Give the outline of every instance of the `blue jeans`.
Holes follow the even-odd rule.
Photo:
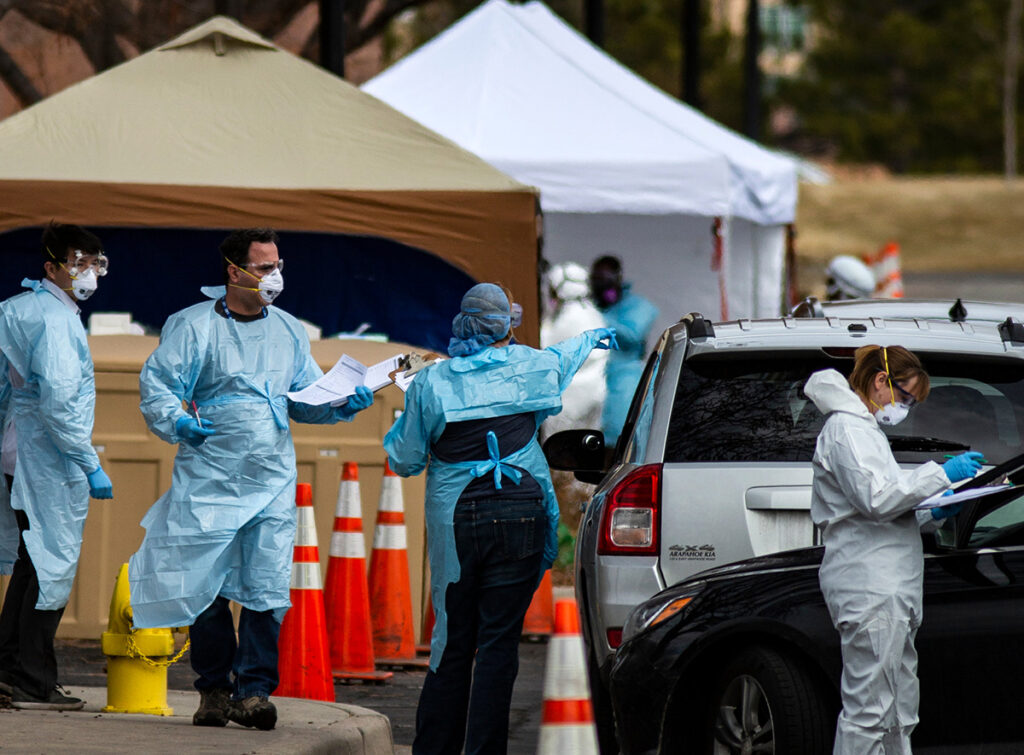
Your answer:
[[[231,691],[235,700],[255,696],[268,698],[278,685],[278,641],[280,622],[275,619],[273,610],[258,612],[242,607],[240,616],[237,643],[228,599],[218,596],[212,604],[197,617],[190,630],[191,647],[190,658],[192,668],[199,677],[195,682],[196,689],[202,691],[219,688]]]
[[[509,712],[513,686],[518,670],[518,648],[523,622],[539,578],[548,518],[540,500],[484,500],[457,504],[453,525],[461,572],[459,581],[448,586],[446,594],[447,643],[437,670],[427,673],[419,701],[413,755],[458,754],[465,744],[466,754],[507,752]]]

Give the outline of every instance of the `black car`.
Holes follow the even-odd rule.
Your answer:
[[[667,589],[641,605],[630,615],[610,676],[617,737],[623,753],[776,753],[782,755],[817,755],[831,752],[839,703],[840,643],[817,582],[823,547],[813,547],[742,561],[700,573]],[[925,532],[924,619],[916,639],[921,687],[920,723],[913,735],[914,747],[931,745],[964,746],[964,752],[986,752],[978,747],[1019,743],[1024,752],[1024,686],[1024,487],[1010,487],[967,502],[960,514],[935,531]],[[981,487],[997,482],[1024,483],[1024,457],[1015,457],[964,486]]]

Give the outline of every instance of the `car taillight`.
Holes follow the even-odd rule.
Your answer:
[[[616,649],[622,644],[623,634],[623,628],[608,628],[606,634],[608,643],[611,648]]]
[[[652,464],[637,468],[625,477],[608,493],[602,519],[598,553],[602,555],[656,555],[658,551],[658,531],[660,523],[661,473],[661,464]]]

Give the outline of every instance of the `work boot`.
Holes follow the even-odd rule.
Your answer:
[[[18,681],[14,676],[14,675],[4,670],[0,670],[0,692],[8,696],[13,693],[14,688],[18,686]]]
[[[35,710],[49,710],[58,711],[79,710],[84,707],[84,701],[78,698],[67,695],[64,689],[58,685],[44,697],[39,697],[31,694],[19,687],[13,686],[10,691],[11,707],[18,709]]]
[[[270,702],[266,696],[252,696],[239,700],[232,700],[227,712],[228,719],[246,727],[252,727],[262,730],[270,730],[275,727],[277,716],[276,706]]]
[[[228,711],[230,704],[230,691],[222,688],[216,688],[200,691],[201,698],[199,707],[193,716],[193,726],[199,726],[224,727],[228,722]]]

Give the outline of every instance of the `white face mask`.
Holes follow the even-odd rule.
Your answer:
[[[98,279],[94,270],[91,268],[71,278],[71,290],[75,298],[80,301],[85,301],[98,289]]]
[[[258,285],[258,291],[262,299],[265,304],[271,304],[282,291],[284,286],[283,275],[279,269],[275,269],[261,278]]]
[[[890,403],[877,409],[874,413],[875,418],[880,425],[894,426],[905,420],[910,411],[910,407],[901,403]]]

